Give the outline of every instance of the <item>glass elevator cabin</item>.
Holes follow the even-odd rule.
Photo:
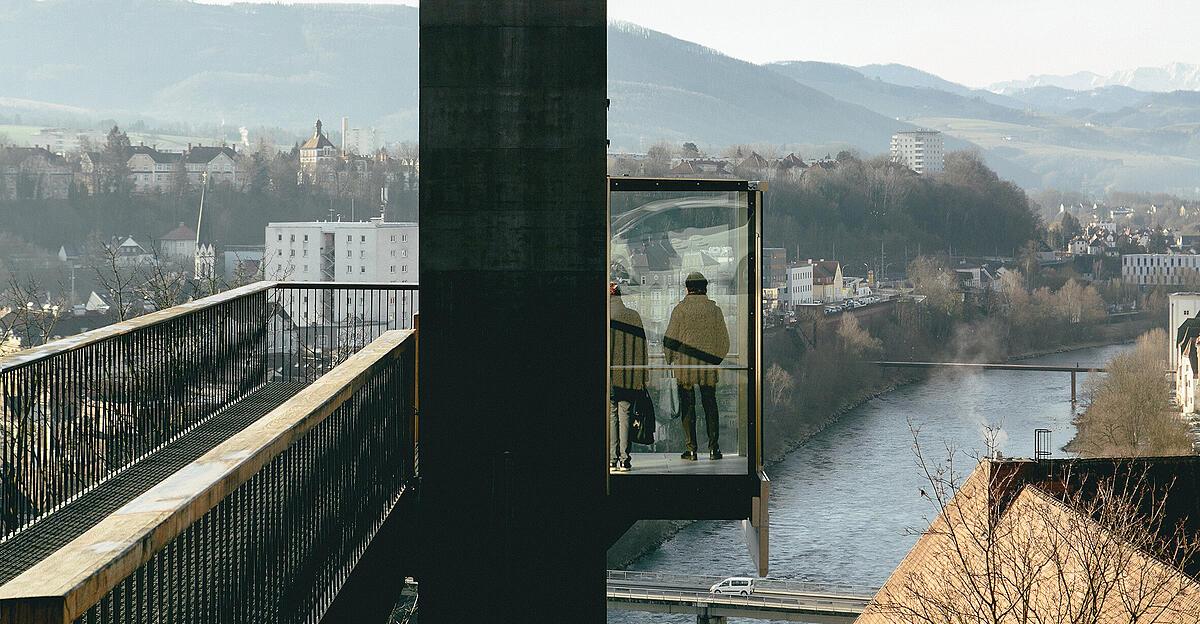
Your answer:
[[[666,179],[611,177],[608,191],[609,328],[608,483],[613,512],[629,519],[743,519],[747,540],[761,574],[766,575],[768,479],[762,469],[761,364],[761,218],[764,183],[721,179]]]

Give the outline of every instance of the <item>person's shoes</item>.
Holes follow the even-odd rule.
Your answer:
[[[610,469],[617,469],[619,465],[619,461],[616,459],[611,459],[609,465]]]
[[[695,452],[689,450],[681,454],[681,459],[691,461],[697,461],[697,456]]]
[[[722,459],[723,455],[719,449],[714,449],[710,451],[710,460],[718,460]]]
[[[631,471],[631,461],[628,457],[620,462],[617,468],[617,472],[627,472]]]

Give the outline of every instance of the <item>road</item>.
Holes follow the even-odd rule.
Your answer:
[[[661,613],[682,613],[819,623],[847,624],[854,621],[868,603],[876,588],[855,588],[766,579],[757,579],[753,593],[744,596],[711,594],[707,589],[723,578],[651,572],[609,571],[607,595],[610,608]]]

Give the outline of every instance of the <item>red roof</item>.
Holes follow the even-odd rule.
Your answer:
[[[185,223],[180,223],[177,227],[162,236],[160,240],[167,241],[196,240],[196,232],[189,227]]]

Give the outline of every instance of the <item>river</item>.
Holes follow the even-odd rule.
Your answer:
[[[923,452],[935,461],[946,461],[948,446],[955,449],[957,464],[967,471],[974,465],[968,454],[983,454],[985,425],[999,426],[998,448],[1006,456],[1032,457],[1035,428],[1051,429],[1054,456],[1067,455],[1059,449],[1074,436],[1070,399],[1070,374],[1046,372],[981,371],[938,374],[922,382],[905,386],[863,404],[768,468],[772,488],[770,504],[770,577],[864,587],[879,587],[916,541],[916,531],[926,527],[933,508],[919,494],[924,484],[915,459],[909,421],[920,427],[919,439]],[[754,569],[737,522],[696,522],[683,530],[661,547],[630,565],[629,569],[712,575],[754,575]],[[1099,366],[1130,345],[1113,345],[1033,358],[1020,363]],[[695,622],[695,616],[609,611],[609,624]],[[1080,391],[1087,375],[1080,375]]]

